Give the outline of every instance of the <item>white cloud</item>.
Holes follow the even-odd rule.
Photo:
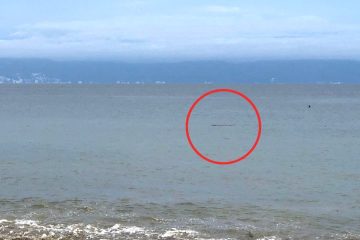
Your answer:
[[[178,15],[164,16],[158,16],[154,18],[132,17],[107,19],[87,21],[54,21],[40,22],[18,26],[14,31],[0,41],[0,57],[15,56],[46,57],[87,57],[150,58],[154,57],[169,58],[240,58],[299,57],[360,57],[360,26],[335,24],[318,16],[298,16],[271,18],[265,18],[260,15],[252,14],[243,15],[235,21],[233,17],[222,16],[220,20],[213,21],[212,16],[208,14],[196,16],[182,16]],[[220,10],[224,13],[224,9]]]

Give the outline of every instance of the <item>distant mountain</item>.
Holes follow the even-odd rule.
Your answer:
[[[305,60],[237,62],[237,63],[209,61],[169,63],[128,63],[112,61],[58,61],[38,59],[0,59],[0,83],[360,83],[360,61],[342,60]]]

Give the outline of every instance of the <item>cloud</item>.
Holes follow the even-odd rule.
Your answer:
[[[63,58],[86,57],[110,57],[127,59],[132,58],[206,59],[211,58],[233,59],[253,58],[339,57],[360,58],[360,27],[355,25],[334,23],[322,17],[302,15],[289,17],[285,16],[270,18],[255,14],[246,14],[239,17],[225,15],[215,21],[210,13],[189,16],[177,15],[164,15],[153,17],[145,17],[139,16],[92,20],[72,21],[45,21],[21,25],[0,40],[0,57],[17,56]],[[230,10],[217,7],[209,10],[225,13]],[[239,8],[234,8],[231,13],[240,12]]]

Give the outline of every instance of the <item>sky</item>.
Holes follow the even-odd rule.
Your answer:
[[[61,59],[117,59],[133,61],[148,60],[232,60],[267,59],[360,59],[360,0],[222,0],[83,0],[0,0],[0,57],[21,57]]]

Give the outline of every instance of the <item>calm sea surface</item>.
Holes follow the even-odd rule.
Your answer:
[[[360,239],[360,85],[241,85],[225,86],[203,85],[0,85],[0,238],[43,239],[275,239]],[[185,133],[185,120],[188,109],[200,94],[218,87],[229,87],[242,92],[252,99],[259,109],[263,123],[263,132],[258,146],[248,158],[234,165],[221,166],[208,163],[197,156],[188,145]],[[251,147],[256,135],[257,125],[255,114],[244,100],[231,94],[220,93],[204,99],[194,110],[190,123],[191,137],[197,148],[207,157],[221,161],[234,159],[242,155]]]

